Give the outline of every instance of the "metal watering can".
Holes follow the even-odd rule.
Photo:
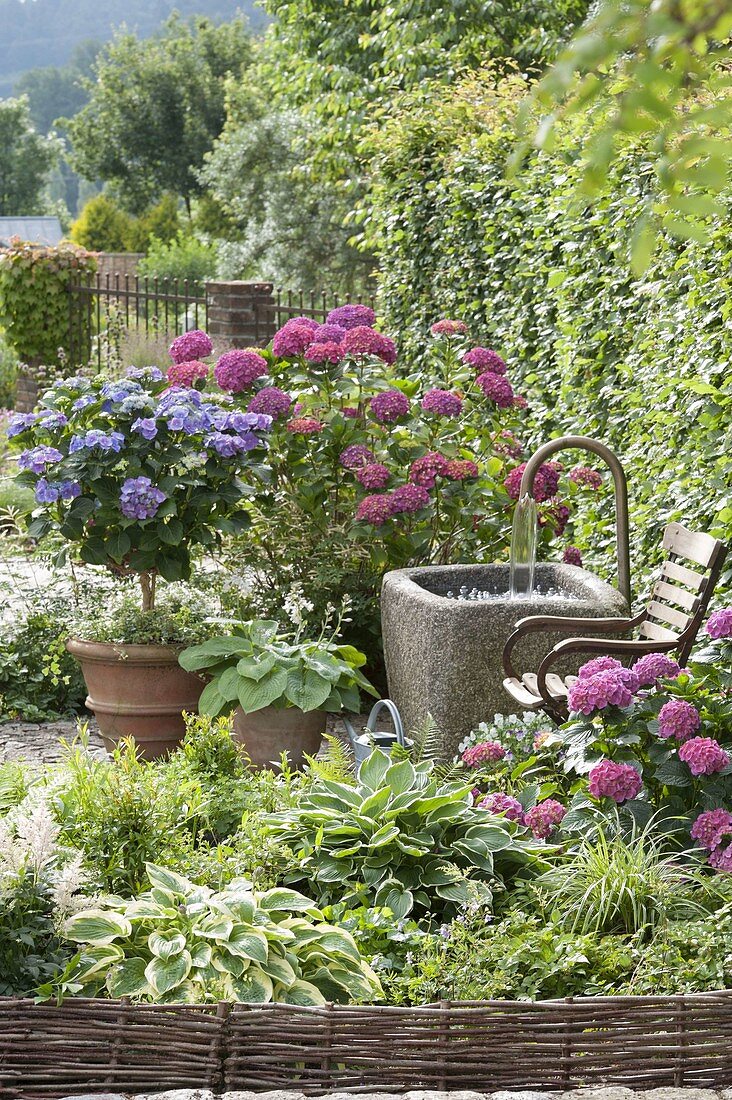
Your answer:
[[[389,699],[382,699],[375,703],[368,717],[364,732],[358,735],[350,721],[343,715],[343,721],[347,731],[354,754],[357,767],[366,760],[374,749],[378,748],[390,755],[392,747],[397,744],[405,748],[411,747],[412,742],[405,737],[401,716],[394,702]],[[384,709],[388,711],[392,718],[395,733],[376,730],[376,721],[379,714]]]

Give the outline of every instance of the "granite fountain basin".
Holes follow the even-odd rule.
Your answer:
[[[570,565],[541,563],[536,565],[535,590],[530,598],[512,599],[509,595],[509,566],[505,564],[436,566],[391,571],[384,576],[381,599],[382,628],[390,698],[398,705],[406,730],[413,730],[430,714],[444,734],[449,752],[455,752],[460,741],[482,721],[489,721],[496,713],[513,713],[517,707],[502,687],[503,674],[502,657],[504,646],[519,619],[536,614],[587,618],[627,616],[629,610],[622,594],[594,574]],[[514,664],[519,671],[535,671],[551,647],[567,635],[539,631],[524,638],[514,652]],[[488,599],[476,600],[454,598],[461,588],[488,593]],[[556,669],[569,674],[589,657],[580,656]]]

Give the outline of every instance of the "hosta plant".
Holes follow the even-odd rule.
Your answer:
[[[361,765],[356,779],[351,784],[322,779],[303,794],[297,807],[267,818],[274,835],[295,853],[297,864],[287,875],[287,882],[303,883],[323,905],[342,901],[352,908],[362,905],[389,908],[397,919],[412,913],[447,918],[472,900],[490,906],[495,883],[538,860],[538,852],[521,827],[473,806],[470,786],[460,782],[441,782],[433,773],[432,761],[395,763],[377,749]]]
[[[323,915],[311,900],[291,889],[275,888],[256,895],[246,880],[234,880],[219,893],[193,883],[176,872],[148,864],[151,890],[128,902],[113,897],[99,907],[78,912],[65,924],[65,937],[82,948],[63,980],[63,992],[96,993],[104,987],[112,997],[128,996],[145,1002],[202,1002],[221,999],[251,1003],[279,1002],[311,1006],[334,1002],[374,1000],[381,994],[379,980],[362,959],[350,933],[323,922]]]

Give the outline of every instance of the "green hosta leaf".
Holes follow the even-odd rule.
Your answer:
[[[390,758],[379,749],[375,749],[359,767],[358,776],[359,783],[370,791],[375,792],[383,785],[385,777],[390,765]]]
[[[242,924],[235,925],[224,945],[227,951],[234,955],[260,963],[266,963],[269,949],[267,939],[264,933]]]
[[[272,673],[257,681],[241,680],[238,695],[240,705],[246,714],[252,713],[269,706],[285,694],[288,684],[288,673],[282,669],[275,669]]]
[[[217,678],[212,684],[219,696],[227,702],[231,702],[238,701],[239,690],[241,682],[241,678],[236,668],[227,668]]]
[[[197,943],[191,947],[191,959],[192,967],[200,969],[206,968],[210,965],[212,956],[212,949],[210,945],[206,943]]]
[[[316,876],[318,881],[323,883],[346,882],[353,870],[353,863],[350,859],[338,860],[331,856],[319,855],[316,862]]]
[[[187,950],[167,960],[156,957],[145,967],[144,975],[150,985],[157,994],[164,994],[177,987],[188,977],[192,964],[191,955]]]
[[[479,840],[489,851],[498,852],[510,847],[513,843],[511,835],[504,829],[488,825],[477,825],[467,829],[463,837],[467,840]]]
[[[406,889],[397,881],[393,879],[388,879],[380,886],[375,898],[375,904],[380,907],[389,908],[397,919],[402,919],[410,913],[414,904],[414,900],[412,892]]]
[[[398,826],[394,824],[388,824],[383,826],[376,832],[372,836],[369,842],[369,848],[374,849],[390,844],[393,841],[400,835],[400,830]]]
[[[81,954],[79,963],[74,972],[74,980],[86,985],[93,976],[98,975],[101,971],[105,971],[124,957],[121,947],[113,944],[95,947],[86,947]]]
[[[305,912],[319,915],[319,911],[314,902],[295,890],[282,887],[276,887],[262,894],[259,899],[259,908],[269,912]]]
[[[279,630],[279,623],[274,620],[256,620],[251,625],[249,629],[249,633],[253,641],[261,645],[266,645],[273,641]]]
[[[258,967],[250,966],[244,975],[238,978],[232,978],[230,983],[232,991],[237,1001],[247,1003],[264,1004],[272,1000],[273,992],[273,984],[271,978]]]
[[[243,656],[252,652],[252,645],[248,638],[241,637],[214,638],[200,645],[190,647],[181,653],[179,659],[179,664],[188,671],[197,671],[217,664],[227,657]]]
[[[391,789],[395,795],[402,795],[414,788],[417,776],[415,770],[409,761],[405,760],[391,766],[387,770],[384,778],[385,782]]]
[[[116,998],[137,996],[154,992],[145,975],[146,964],[144,959],[138,958],[130,958],[113,967],[107,978],[107,988],[111,997]]]
[[[221,712],[226,705],[227,701],[218,688],[218,681],[214,680],[206,685],[199,699],[198,706],[199,714],[215,717]]]
[[[146,863],[146,873],[152,885],[172,892],[177,895],[187,897],[198,890],[195,884],[183,876],[168,868],[163,868],[151,863]]]
[[[298,975],[293,967],[287,959],[278,956],[271,953],[267,962],[262,968],[267,975],[275,981],[283,985],[288,989],[296,982]]]
[[[272,671],[277,663],[277,656],[273,653],[266,652],[262,654],[243,658],[238,663],[236,667],[236,672],[242,677],[253,680],[257,682]]]
[[[437,886],[435,891],[439,897],[463,906],[470,900],[470,892],[467,883],[463,880],[449,884]]]
[[[89,909],[76,914],[68,919],[64,929],[66,937],[74,942],[93,944],[99,946],[110,944],[117,938],[126,938],[132,933],[132,925],[125,917],[120,914],[97,909]]]
[[[318,673],[306,667],[302,673],[295,669],[287,678],[286,698],[296,707],[305,712],[316,710],[325,702],[332,690],[332,684]]]
[[[298,980],[291,985],[286,994],[282,999],[284,1003],[308,1007],[318,1007],[326,1005],[326,999],[316,986],[307,981],[302,980]]]
[[[161,932],[155,931],[151,932],[148,938],[148,945],[152,954],[164,960],[181,953],[186,948],[186,937],[181,933],[170,930]]]
[[[207,918],[204,922],[193,929],[194,933],[204,938],[224,941],[228,940],[233,928],[233,922],[231,919],[221,916],[211,918]]]
[[[448,864],[438,863],[431,863],[422,870],[420,877],[422,884],[426,886],[440,886],[449,884],[454,882],[462,877],[459,870],[455,867]]]

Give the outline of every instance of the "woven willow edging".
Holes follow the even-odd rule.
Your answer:
[[[732,1077],[732,990],[671,997],[621,997],[539,1002],[447,1002],[414,1008],[331,1006],[313,1009],[282,1005],[143,1005],[105,1000],[70,999],[60,1007],[0,997],[0,1098],[40,1100],[76,1092],[151,1091],[178,1088],[211,1088],[215,1091],[291,1089],[312,1093],[335,1089],[403,1091],[415,1088],[492,1091],[507,1088],[567,1089],[601,1082],[640,1087],[728,1085]]]

